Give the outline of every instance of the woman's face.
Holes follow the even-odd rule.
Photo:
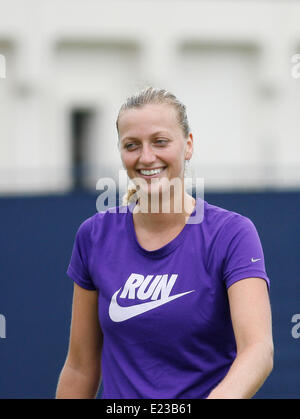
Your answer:
[[[179,178],[183,184],[184,178],[184,169],[185,161],[191,158],[193,150],[193,138],[191,134],[185,139],[182,129],[177,121],[175,108],[171,105],[165,104],[149,104],[139,108],[135,108],[126,110],[121,113],[118,123],[119,137],[119,144],[122,162],[124,167],[127,171],[128,177],[133,180],[136,178],[145,180],[145,186],[141,185],[144,192],[150,193],[154,193],[160,190],[158,185],[163,183],[162,179],[170,181],[175,178]]]

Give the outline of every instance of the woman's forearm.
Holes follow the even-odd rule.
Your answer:
[[[59,378],[56,394],[56,399],[91,399],[96,398],[99,387],[101,376],[100,367],[96,367],[90,370],[84,370],[84,371],[75,368],[66,363],[63,368]]]
[[[233,399],[248,399],[254,396],[271,372],[273,367],[273,348],[269,345],[265,343],[258,343],[248,346],[238,354],[227,374],[224,378],[210,394],[209,393],[208,399],[224,399],[228,398]]]

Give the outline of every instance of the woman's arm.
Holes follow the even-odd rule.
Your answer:
[[[69,347],[67,357],[59,378],[56,395],[56,399],[85,398],[95,398],[99,387],[101,376],[101,362],[102,334],[99,323],[98,316],[98,292],[94,291],[86,290],[74,283],[74,288],[72,312],[72,317]]]
[[[237,356],[227,374],[224,378],[210,394],[207,399],[225,398],[242,399],[251,398],[260,388],[272,370],[273,366],[273,346],[271,316],[271,312],[268,292],[266,282],[260,278],[249,278],[239,281],[230,286],[228,290],[228,295],[232,322],[236,340],[237,348]]]

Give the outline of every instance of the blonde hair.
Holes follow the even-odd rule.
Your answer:
[[[174,107],[176,114],[178,123],[181,128],[185,138],[187,138],[190,132],[190,129],[187,117],[186,108],[184,104],[179,101],[175,95],[168,91],[164,89],[160,89],[152,87],[147,87],[138,93],[129,97],[120,108],[116,122],[116,127],[119,135],[118,123],[119,119],[122,112],[129,109],[135,108],[139,108],[148,104],[167,104]],[[134,186],[130,186],[125,194],[122,199],[122,205],[128,205],[132,202],[136,202],[137,199],[134,199],[134,195],[136,194],[137,190]]]

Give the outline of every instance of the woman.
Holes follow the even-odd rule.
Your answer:
[[[129,177],[138,187],[127,195],[128,211],[104,212],[98,213],[84,222],[77,232],[68,274],[75,282],[69,352],[58,383],[57,398],[92,398],[96,396],[101,376],[103,385],[102,398],[147,398],[151,399],[208,398],[252,398],[273,369],[273,349],[270,306],[268,293],[269,279],[265,271],[263,250],[255,227],[247,217],[209,204],[199,198],[195,199],[184,190],[184,169],[193,152],[193,138],[188,125],[185,108],[172,94],[164,90],[149,88],[127,100],[119,112],[117,123],[121,159]],[[181,180],[181,188],[173,188],[167,199],[167,185],[175,178]],[[189,222],[197,211],[201,213],[201,204],[204,210],[204,218],[198,223]],[[149,211],[151,199],[156,202],[156,211]],[[169,205],[169,212],[162,209],[166,200]]]

